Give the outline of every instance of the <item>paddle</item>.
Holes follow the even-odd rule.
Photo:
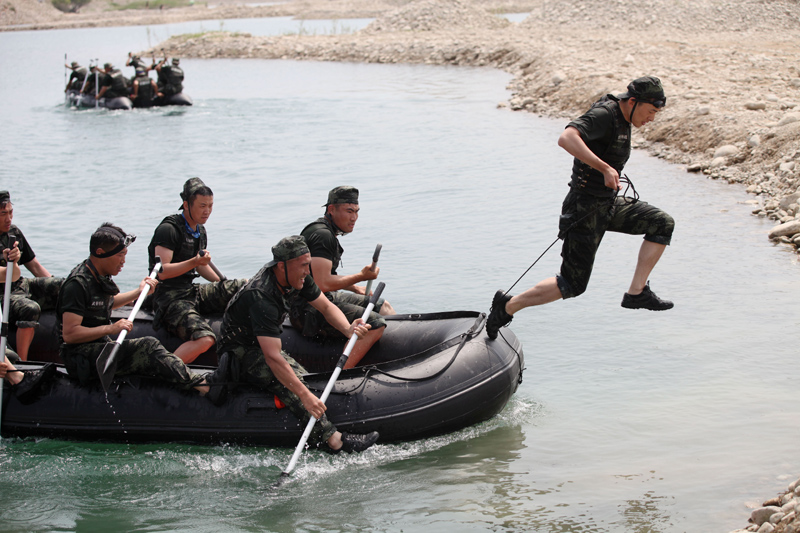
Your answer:
[[[121,344],[124,340],[128,332],[124,329],[120,332],[116,341],[105,345],[96,362],[96,366],[99,377],[104,390],[107,393],[114,376],[117,364],[116,359],[116,355]],[[133,322],[138,312],[149,292],[149,288],[141,292],[129,316],[128,320]],[[160,257],[156,256],[155,259],[156,263],[152,271],[148,277],[154,279],[161,270],[162,266]]]
[[[377,265],[382,246],[379,242],[376,247],[373,256],[373,261],[370,269],[374,271]],[[368,280],[365,291],[365,296],[369,296],[371,290],[372,282],[374,280]]]
[[[2,308],[2,324],[0,327],[0,361],[5,362],[6,360],[5,354],[9,327],[8,322],[9,318],[11,289],[14,263],[10,261],[6,261],[6,274],[3,303]],[[2,413],[2,390],[4,379],[0,379],[0,417]],[[15,242],[15,236],[9,234],[9,251],[13,249]],[[0,426],[2,425],[0,419]]]
[[[346,363],[352,349],[357,339],[355,332],[350,338],[320,398],[323,403],[326,401],[342,369]],[[290,474],[294,468],[303,450],[317,419],[312,416],[309,420],[304,432],[287,467],[282,473],[276,485],[280,485]],[[385,286],[384,282],[380,282],[377,287],[364,312],[362,318],[365,323],[380,296]]]
[[[67,64],[67,53],[65,53],[65,58],[64,85],[66,87],[68,80],[67,73],[67,69],[69,68]],[[65,106],[69,105],[69,95],[68,95],[65,90]]]
[[[213,262],[209,261],[208,265],[218,277],[220,281],[223,281],[228,280],[227,279],[216,266]],[[199,254],[202,258],[205,254],[205,250],[200,250]]]

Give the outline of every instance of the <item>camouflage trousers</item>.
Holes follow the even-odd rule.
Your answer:
[[[200,284],[194,284],[190,287],[178,288],[158,287],[154,295],[153,306],[155,313],[154,325],[158,328],[164,326],[168,332],[184,341],[195,340],[207,336],[216,337],[210,325],[203,315],[222,313],[230,300],[235,294],[247,281],[246,279],[229,280]]]
[[[143,337],[123,341],[116,355],[117,365],[115,376],[136,375],[147,376],[178,385],[184,389],[190,389],[203,381],[203,376],[192,373],[180,359],[166,350],[155,337]],[[60,354],[69,375],[79,380],[81,385],[86,385],[98,379],[96,363],[98,357],[111,338],[106,337],[97,341],[74,345],[62,344]]]
[[[16,323],[16,328],[32,328],[38,326],[38,321],[43,311],[55,310],[59,291],[64,279],[52,277],[47,278],[41,277],[34,278],[22,278],[18,286],[12,291],[10,303],[10,323]]]
[[[556,278],[559,289],[564,299],[577,296],[585,292],[591,275],[596,253],[606,231],[635,235],[644,235],[644,240],[669,246],[674,228],[674,220],[669,214],[643,201],[625,197],[609,198],[597,197],[570,190],[563,203],[559,226],[559,237],[563,238],[561,271]]]
[[[296,299],[290,313],[290,320],[293,326],[305,336],[312,337],[317,335],[336,338],[344,338],[343,334],[327,322],[323,314],[308,303],[300,299]],[[362,316],[369,302],[369,297],[346,291],[332,291],[324,295],[342,311],[349,324]],[[387,326],[383,316],[372,310],[367,321],[373,331]],[[380,309],[384,303],[384,299],[379,299],[373,309]]]
[[[304,428],[311,417],[304,407],[299,397],[283,385],[274,375],[267,363],[260,346],[237,346],[227,351],[231,357],[230,381],[252,384],[278,397],[285,405],[299,420]],[[309,438],[309,442],[317,446],[325,443],[337,430],[324,414],[321,419],[315,424]],[[290,356],[282,351],[282,355],[289,364],[298,378],[305,385],[303,377],[306,373],[305,369]]]

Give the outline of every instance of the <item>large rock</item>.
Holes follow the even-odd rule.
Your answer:
[[[779,207],[785,210],[793,204],[797,203],[800,198],[800,190],[787,196],[781,199],[779,203]]]
[[[735,145],[724,145],[717,148],[714,154],[714,158],[731,156],[737,154],[739,150]]]
[[[777,126],[781,126],[799,121],[800,121],[800,113],[788,113],[778,121]]]
[[[749,520],[750,522],[759,526],[769,521],[770,517],[775,513],[780,512],[780,508],[775,506],[769,506],[765,507],[762,507],[753,511]]]
[[[800,221],[796,220],[790,221],[776,226],[770,231],[769,236],[770,239],[775,239],[784,236],[791,236],[800,233]]]

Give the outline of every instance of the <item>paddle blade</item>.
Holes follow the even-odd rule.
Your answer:
[[[120,345],[117,343],[107,343],[98,357],[96,363],[96,367],[104,391],[108,392],[110,385],[113,380],[117,366],[116,355]]]
[[[290,475],[289,473],[284,471],[281,474],[277,481],[272,485],[273,490],[274,489],[278,489],[279,488],[289,479]]]

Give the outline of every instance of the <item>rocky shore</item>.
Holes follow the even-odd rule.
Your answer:
[[[764,502],[761,507],[754,510],[749,519],[750,525],[745,528],[736,530],[730,533],[756,532],[761,533],[795,533],[800,532],[800,478],[789,485],[785,492]]]
[[[81,14],[65,15],[36,0],[0,0],[0,30],[151,24],[204,19],[279,16],[306,18],[376,18],[366,29],[350,35],[292,35],[265,37],[219,32],[173,38],[154,47],[174,56],[201,58],[254,58],[477,66],[497,68],[512,73],[511,98],[497,107],[566,119],[579,115],[602,94],[622,92],[631,79],[648,74],[662,78],[669,102],[656,121],[635,132],[634,145],[694,173],[742,186],[742,201],[754,204],[753,215],[775,219],[776,225],[767,237],[797,249],[800,244],[800,3],[796,0],[347,0],[298,0],[275,4],[244,5],[232,0],[218,0],[211,9],[205,5],[164,10],[108,11],[96,0]],[[800,532],[800,480],[752,514],[751,525],[741,531]],[[524,21],[513,24],[494,13],[530,12]]]

